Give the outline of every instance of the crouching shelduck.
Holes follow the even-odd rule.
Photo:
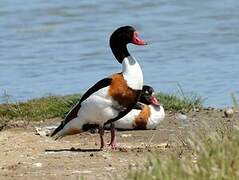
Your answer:
[[[130,55],[127,49],[127,44],[132,43],[138,45],[147,45],[144,41],[139,38],[139,34],[132,26],[123,26],[114,31],[110,38],[110,46],[112,51],[118,62],[122,64],[122,72],[120,73],[114,74],[106,78],[99,81],[93,86],[82,96],[80,100],[67,115],[65,119],[61,123],[50,136],[58,135],[56,139],[61,138],[67,135],[71,135],[85,131],[93,127],[98,127],[101,141],[101,148],[104,148],[104,141],[103,137],[104,133],[104,125],[110,124],[115,121],[123,117],[136,105],[143,86],[143,73],[136,59]],[[113,148],[115,145],[115,130],[113,124],[111,127],[111,140],[110,144]]]
[[[137,109],[132,109],[127,115],[115,122],[114,121],[114,125],[116,129],[127,130],[136,129],[141,130],[152,129],[156,129],[157,125],[164,120],[165,116],[165,112],[163,106],[160,104],[155,95],[154,90],[152,87],[145,85],[144,84],[143,89],[140,98],[137,104]]]

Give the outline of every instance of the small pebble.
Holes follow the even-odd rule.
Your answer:
[[[229,117],[228,118],[232,117],[234,112],[232,108],[227,108],[224,112],[225,117]]]
[[[84,170],[80,171],[76,170],[71,172],[73,173],[76,174],[74,173],[79,174],[89,174],[93,172],[88,170]]]
[[[184,114],[179,113],[175,115],[176,119],[182,120],[186,120],[187,118],[188,117]]]
[[[114,167],[104,167],[107,171],[111,171],[115,169]]]
[[[127,152],[129,151],[125,148],[119,148],[119,151],[122,152]]]
[[[125,137],[123,138],[127,137],[131,137],[133,135],[131,134],[123,134],[119,137]]]
[[[42,163],[34,163],[33,166],[36,167],[42,167]]]
[[[195,108],[194,111],[196,112],[200,112],[200,109],[199,108]]]
[[[156,146],[159,148],[168,148],[170,145],[169,144],[165,142],[166,143],[161,143]]]

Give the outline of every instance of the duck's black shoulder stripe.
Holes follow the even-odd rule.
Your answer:
[[[100,89],[101,89],[108,86],[112,83],[112,79],[110,78],[105,78],[99,81],[93,86],[89,89],[87,91],[81,98],[79,103],[81,104],[84,100],[85,100],[92,94]]]
[[[140,110],[141,110],[145,107],[144,106],[142,103],[138,102],[134,105],[133,109]]]
[[[112,79],[110,78],[105,78],[99,81],[93,86],[89,89],[87,91],[81,98],[77,105],[69,112],[65,118],[64,123],[65,121],[65,125],[67,123],[74,118],[77,117],[77,114],[81,106],[81,103],[85,100],[92,94],[100,89],[110,85],[112,81]]]
[[[64,120],[65,121],[62,121],[59,127],[55,129],[51,136],[53,136],[61,130],[68,122],[77,117],[77,114],[81,106],[81,103],[89,97],[90,95],[99,90],[102,88],[109,86],[111,84],[112,80],[111,78],[105,78],[99,81],[93,86],[89,89],[87,91],[81,98],[79,102],[74,106],[66,116]]]

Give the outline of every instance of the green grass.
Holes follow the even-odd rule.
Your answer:
[[[231,97],[234,108],[238,109],[236,108],[238,108],[238,105],[235,93],[231,93]]]
[[[148,180],[153,179],[172,180],[176,179],[179,180],[192,179],[199,180],[203,179],[222,180],[224,179],[233,180],[239,179],[239,125],[234,126],[230,125],[220,124],[213,131],[209,126],[205,125],[196,133],[193,134],[187,142],[188,147],[185,149],[189,150],[179,156],[177,153],[170,153],[166,156],[162,156],[156,155],[152,156],[146,166],[145,170],[131,171],[128,177],[129,180],[133,179],[136,180]]]
[[[6,103],[0,105],[0,117],[4,117],[10,119],[25,119],[27,118],[31,120],[40,120],[58,117],[63,117],[70,109],[74,104],[76,104],[80,97],[79,95],[70,95],[68,96],[50,96],[37,99],[33,99],[26,102],[14,103],[10,104]]]
[[[165,109],[166,110],[176,112],[180,111],[181,112],[187,112],[194,109],[201,108],[202,108],[202,99],[199,97],[195,95],[192,95],[188,97],[186,96],[180,96],[182,97],[172,94],[170,95],[162,93],[160,93],[159,92],[158,97],[161,103]]]
[[[42,120],[59,117],[63,118],[68,111],[79,101],[81,95],[70,95],[66,96],[51,96],[35,99],[30,100],[26,102],[10,103],[0,104],[0,129],[7,124],[10,120],[14,120],[19,119],[29,121],[37,121]],[[191,98],[180,98],[174,95],[168,95],[161,93],[158,96],[161,102],[164,106],[166,110],[177,111],[188,111],[196,107],[200,107],[201,103],[200,99],[196,98],[195,99]]]

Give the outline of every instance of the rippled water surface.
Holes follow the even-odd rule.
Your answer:
[[[121,71],[121,66],[114,58],[108,45],[108,40],[111,33],[116,27],[123,25],[134,25],[141,33],[141,37],[149,42],[148,47],[141,47],[129,45],[130,52],[137,58],[143,69],[146,84],[150,84],[158,91],[169,93],[176,92],[180,83],[186,93],[193,91],[205,98],[205,105],[211,105],[220,107],[232,105],[230,93],[234,92],[239,98],[239,0],[222,1],[214,0],[208,1],[204,0],[200,1],[177,0],[143,1],[107,1],[95,0],[91,1],[55,0],[26,0],[22,1],[16,0],[0,0],[0,94],[9,93],[12,101],[20,101],[52,94],[61,95],[84,92],[98,80],[112,73]]]

